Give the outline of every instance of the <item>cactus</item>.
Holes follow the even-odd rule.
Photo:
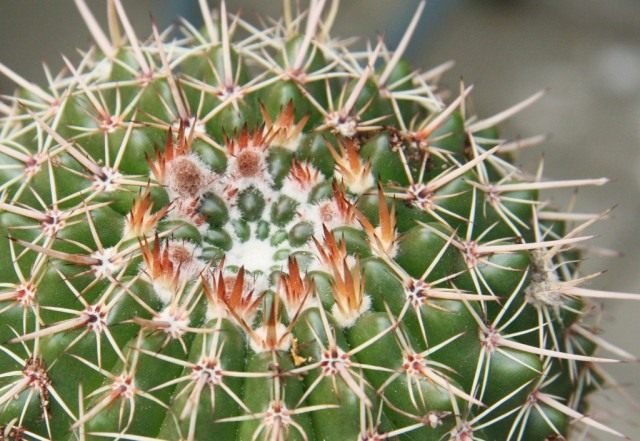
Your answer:
[[[339,2],[311,1],[309,9],[296,15],[290,2],[284,1],[284,19],[259,28],[230,13],[223,1],[216,13],[202,0],[203,29],[184,23],[180,37],[154,28],[148,40],[138,39],[119,0],[108,1],[110,37],[104,33],[83,0],[75,1],[97,44],[42,87],[31,83],[0,63],[0,71],[18,84],[19,92],[0,101],[0,440],[418,440],[557,440],[585,427],[624,436],[588,415],[587,395],[613,381],[601,365],[634,357],[597,336],[589,319],[593,298],[639,299],[637,295],[588,289],[578,267],[587,227],[607,214],[579,214],[553,209],[539,193],[545,189],[605,184],[606,179],[550,181],[521,172],[511,161],[514,150],[541,142],[540,136],[508,142],[499,136],[495,126],[539,98],[540,93],[486,120],[470,115],[465,105],[472,87],[461,86],[459,94],[437,85],[446,65],[424,72],[412,69],[402,56],[425,5],[421,2],[398,47],[392,50],[380,40],[357,51],[329,35]],[[614,359],[593,355],[599,346],[613,353]]]

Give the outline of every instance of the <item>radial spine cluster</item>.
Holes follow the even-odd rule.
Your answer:
[[[96,44],[56,75],[47,70],[48,85],[35,85],[0,63],[0,72],[17,83],[16,95],[0,98],[0,440],[269,441],[291,440],[366,441],[391,440],[450,441],[559,440],[590,429],[625,436],[588,416],[587,394],[600,387],[617,385],[601,366],[634,357],[598,336],[589,314],[599,298],[638,300],[638,295],[587,289],[578,267],[589,226],[606,215],[555,210],[539,193],[547,189],[603,185],[607,179],[549,181],[523,172],[512,164],[512,152],[544,141],[540,135],[514,141],[502,139],[495,126],[539,99],[541,92],[486,120],[472,115],[467,108],[471,87],[449,90],[438,83],[450,63],[426,71],[414,70],[403,57],[424,8],[422,1],[396,49],[380,40],[357,50],[329,33],[338,13],[338,1],[313,0],[302,12],[285,0],[283,17],[258,27],[229,11],[223,1],[215,12],[200,0],[204,25],[200,30],[187,22],[161,33],[154,25],[147,40],[137,37],[120,0],[108,0],[108,37],[83,0],[75,0]],[[598,346],[611,353],[609,358],[593,355]]]

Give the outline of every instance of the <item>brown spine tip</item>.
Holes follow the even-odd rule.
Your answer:
[[[157,233],[156,234],[152,247],[145,237],[139,241],[140,249],[146,269],[146,273],[154,284],[165,289],[169,289],[172,293],[176,293],[179,283],[180,271],[180,267],[174,263],[170,256],[168,244],[162,245]]]
[[[300,313],[308,302],[313,292],[313,283],[311,279],[307,277],[302,278],[297,260],[293,257],[288,257],[288,274],[282,273],[280,277],[280,282],[278,288],[279,293],[284,299],[290,318],[294,317]]]
[[[170,205],[163,207],[154,213],[152,212],[153,208],[153,201],[148,187],[143,193],[138,195],[134,201],[130,212],[126,218],[126,230],[125,234],[140,237],[144,237],[154,231],[157,224],[167,213],[170,209]]]

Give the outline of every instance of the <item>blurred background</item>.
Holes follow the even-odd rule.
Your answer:
[[[545,175],[548,179],[610,177],[613,181],[604,187],[583,189],[578,196],[577,211],[599,212],[616,205],[612,217],[591,229],[599,235],[594,242],[596,246],[621,252],[623,257],[603,258],[589,255],[585,268],[590,271],[609,270],[589,287],[640,293],[640,2],[632,0],[430,0],[406,56],[416,65],[426,69],[450,60],[457,62],[444,82],[455,89],[460,78],[475,86],[472,99],[477,114],[487,116],[502,110],[544,88],[548,89],[546,97],[502,126],[503,132],[514,137],[546,133],[549,139],[542,146],[520,153],[518,161],[527,171],[534,172],[544,155]],[[34,82],[44,82],[41,65],[44,61],[55,71],[62,66],[60,54],[73,55],[76,48],[86,48],[92,41],[72,1],[4,0],[0,7],[0,61]],[[363,36],[362,43],[381,34],[392,48],[398,42],[418,4],[418,0],[344,0],[333,34],[340,37]],[[200,24],[197,1],[124,0],[139,35],[146,36],[150,31],[150,14],[163,27],[175,22],[175,17],[181,16]],[[604,336],[640,356],[640,302],[605,303],[602,324]],[[640,422],[634,422],[637,411],[624,403],[599,397],[606,414],[594,411],[594,416],[611,421],[633,439],[640,439]],[[228,8],[255,22],[260,17],[280,15],[280,1],[227,0]],[[640,401],[640,367],[636,362],[609,367],[627,391]],[[105,2],[88,0],[103,24]],[[0,77],[0,94],[12,94],[15,85]],[[567,204],[566,195],[551,195],[557,206]],[[611,439],[594,432],[595,439]],[[625,415],[623,424],[619,424],[618,413]]]

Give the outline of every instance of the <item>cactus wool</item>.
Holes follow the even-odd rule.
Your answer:
[[[446,67],[415,71],[402,57],[425,3],[421,3],[397,48],[391,50],[381,40],[356,50],[329,35],[339,3],[314,0],[301,12],[285,0],[283,19],[258,27],[227,11],[224,1],[214,13],[200,0],[204,24],[200,30],[185,22],[180,33],[154,31],[146,40],[136,35],[120,0],[108,0],[109,36],[104,33],[83,0],[75,1],[96,43],[40,87],[0,63],[0,72],[15,82],[19,91],[0,100],[0,440],[265,441],[484,440],[559,440],[588,429],[623,435],[588,416],[587,394],[610,381],[602,366],[632,356],[597,337],[587,315],[594,298],[638,298],[632,294],[597,291],[580,286],[589,277],[577,271],[587,227],[602,216],[555,211],[538,193],[543,189],[602,185],[606,179],[546,181],[518,170],[510,160],[512,152],[541,139],[502,140],[494,126],[538,98],[539,94],[491,118],[471,116],[464,105],[472,87],[446,91],[437,81]],[[612,353],[613,359],[593,355],[598,345]]]

